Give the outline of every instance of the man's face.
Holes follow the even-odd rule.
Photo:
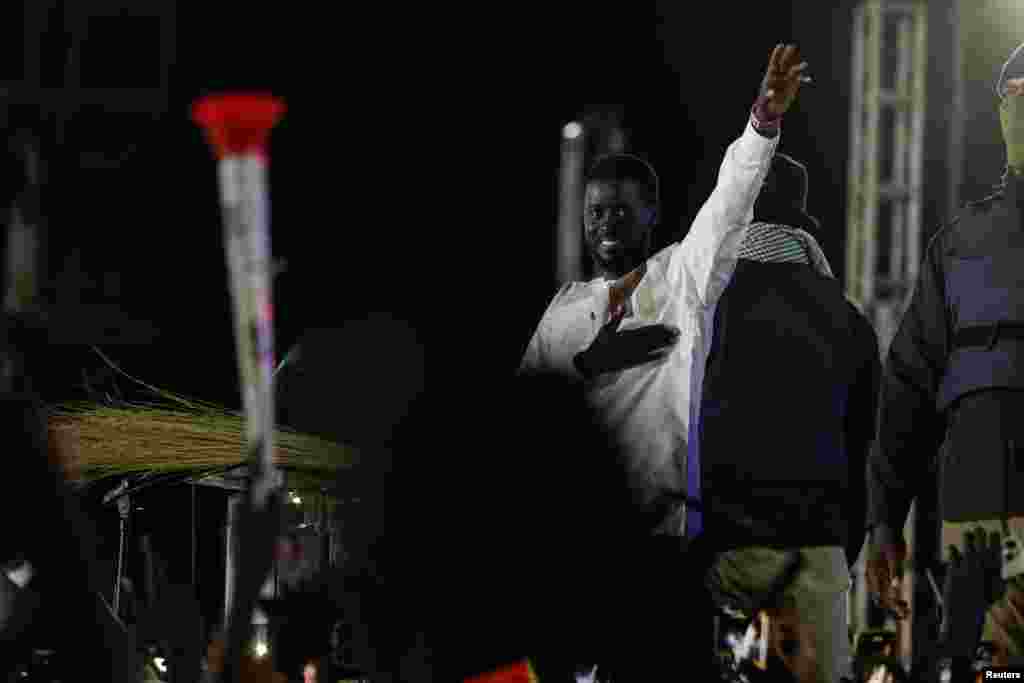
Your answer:
[[[586,188],[584,203],[584,227],[586,243],[598,269],[609,275],[619,277],[629,272],[641,264],[649,254],[655,207],[647,198],[644,188],[634,180],[618,181],[598,181],[589,183]]]

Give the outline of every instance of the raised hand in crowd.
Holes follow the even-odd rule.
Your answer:
[[[881,524],[871,531],[868,546],[866,577],[870,594],[880,606],[901,619],[909,617],[909,605],[901,598],[901,584],[904,565],[907,553],[907,547],[900,532]]]
[[[949,655],[964,657],[972,656],[981,638],[986,610],[1003,595],[1003,587],[1001,576],[1001,536],[996,531],[988,535],[982,528],[965,534],[965,542],[963,550],[950,546],[950,562],[946,572],[943,595],[944,611],[940,638],[943,645]]]

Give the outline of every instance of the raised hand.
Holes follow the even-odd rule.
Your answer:
[[[763,101],[766,114],[772,118],[779,118],[788,111],[795,100],[801,84],[811,79],[803,74],[809,64],[800,61],[799,49],[794,45],[780,45],[773,50],[761,87],[759,99]]]
[[[1019,657],[1024,655],[1024,586],[1012,580],[1007,589],[1004,599],[1000,600],[992,607],[990,612],[995,632],[995,639],[997,646],[997,656],[1001,659],[1008,657]],[[1002,661],[997,661],[996,666],[1007,666],[1010,662]]]
[[[901,581],[907,550],[901,533],[881,524],[872,530],[869,541],[866,574],[869,592],[880,606],[901,619],[909,616],[909,606],[901,597]]]
[[[1001,568],[998,559],[999,535],[994,533],[990,543],[984,531],[980,529],[966,534],[962,554],[956,547],[950,546],[950,564],[947,570],[944,588],[944,611],[942,629],[942,639],[954,654],[966,656],[973,653],[981,636],[985,613],[992,602],[991,596],[998,588],[998,575]]]

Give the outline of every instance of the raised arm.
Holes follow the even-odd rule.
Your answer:
[[[808,80],[803,74],[808,64],[799,62],[799,50],[793,45],[779,45],[773,50],[749,124],[740,138],[730,145],[720,168],[716,187],[699,212],[673,258],[672,271],[678,279],[677,286],[691,287],[702,305],[711,306],[722,293],[735,266],[736,255],[752,216],[753,207],[778,144],[781,119],[794,102],[801,83]]]

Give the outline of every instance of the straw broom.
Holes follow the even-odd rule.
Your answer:
[[[103,356],[116,371],[146,389],[151,400],[110,404],[84,401],[69,402],[50,407],[49,428],[54,442],[61,444],[63,464],[73,478],[92,480],[113,476],[150,472],[168,473],[226,469],[246,464],[246,427],[244,414],[207,402],[188,398],[147,384],[127,374]],[[334,478],[340,471],[354,465],[359,458],[356,449],[282,426],[275,430],[274,463],[296,476],[289,479],[309,482]]]

